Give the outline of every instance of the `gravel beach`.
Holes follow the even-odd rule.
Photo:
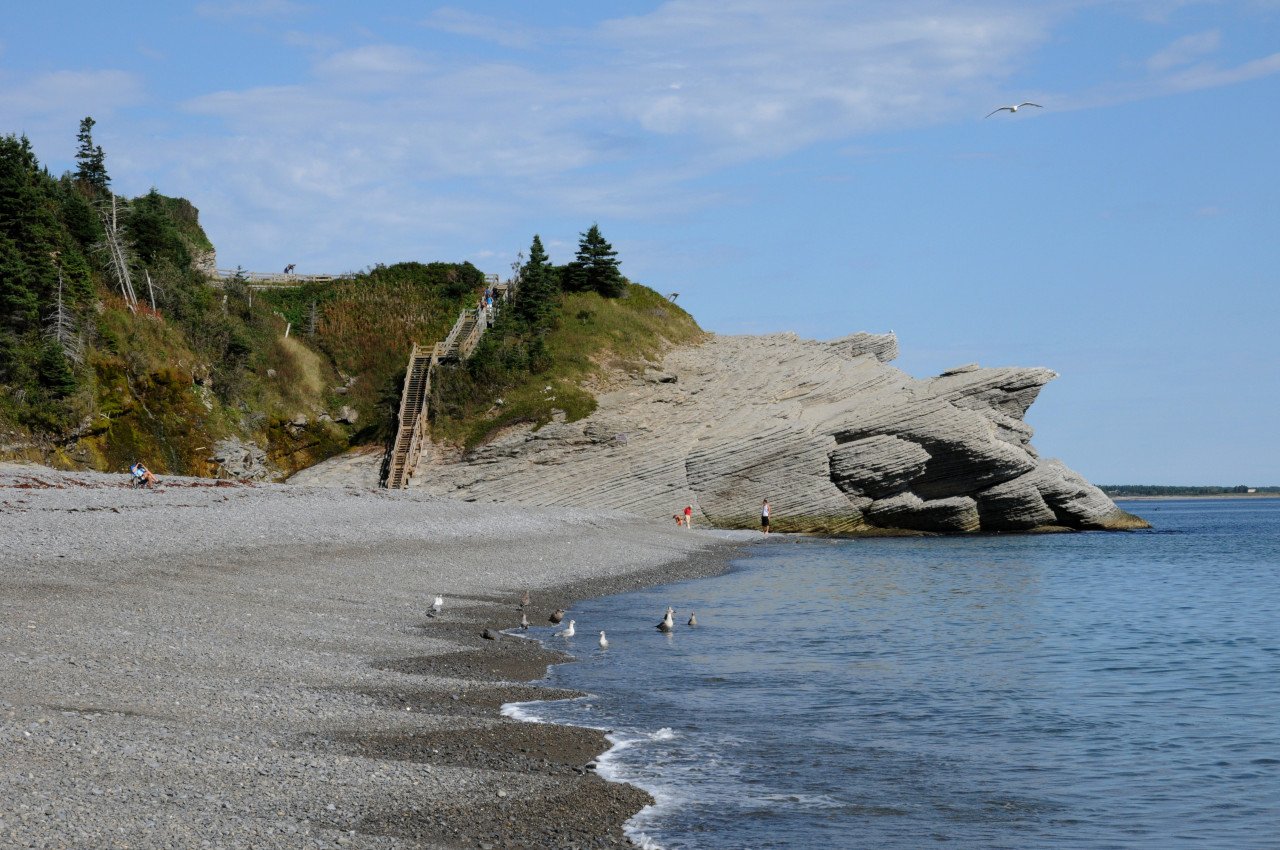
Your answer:
[[[549,612],[581,598],[721,572],[742,536],[683,530],[627,514],[466,503],[412,493],[167,478],[154,490],[130,490],[126,477],[0,463],[0,847],[181,848],[626,847],[620,825],[649,800],[643,791],[597,778],[589,764],[608,746],[600,732],[512,721],[498,715],[502,703],[568,695],[530,684],[565,657],[519,637],[482,638],[484,628],[508,629],[520,622],[519,595],[530,588],[529,621],[545,625]],[[439,616],[427,616],[436,593],[446,600]]]

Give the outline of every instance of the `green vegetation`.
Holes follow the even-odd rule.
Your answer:
[[[605,297],[616,298],[624,294],[627,281],[621,274],[615,251],[603,237],[597,225],[593,224],[589,230],[581,235],[578,250],[574,260],[565,267],[561,277],[563,290],[575,292],[595,292]]]
[[[612,371],[641,372],[671,345],[694,342],[703,335],[692,316],[653,290],[620,278],[619,288],[607,287],[612,296],[596,291],[557,291],[547,281],[567,279],[566,267],[550,267],[537,235],[521,273],[514,307],[502,312],[464,368],[441,370],[433,387],[432,439],[457,443],[468,449],[483,443],[502,428],[522,422],[540,426],[562,416],[565,421],[579,420],[594,411],[597,403],[587,387],[604,381]],[[589,233],[600,234],[594,224]]]
[[[295,332],[324,354],[346,381],[352,378],[343,403],[358,410],[362,426],[353,439],[354,443],[382,442],[389,434],[399,403],[408,354],[415,342],[428,345],[445,337],[464,307],[473,305],[477,294],[484,289],[484,274],[470,263],[409,263],[377,267],[350,279],[268,291],[261,297],[291,324]]]
[[[1246,485],[1226,486],[1182,486],[1160,485],[1099,485],[1100,489],[1110,497],[1115,498],[1145,496],[1174,496],[1189,497],[1202,496],[1262,494],[1280,495],[1280,487],[1260,487],[1252,488]]]
[[[113,196],[104,150],[92,139],[93,118],[81,121],[76,170],[55,178],[41,167],[26,137],[0,137],[0,458],[26,459],[61,466],[121,470],[140,458],[159,473],[218,475],[212,447],[230,436],[265,447],[269,462],[285,474],[359,444],[385,443],[395,420],[408,352],[414,343],[429,345],[443,338],[486,285],[483,273],[469,263],[404,263],[373,268],[345,279],[270,290],[253,290],[244,274],[213,282],[198,268],[210,265],[212,248],[191,202],[152,191],[131,200]],[[507,425],[580,419],[596,408],[591,386],[601,386],[615,370],[642,371],[671,344],[695,341],[702,333],[689,315],[653,291],[624,279],[614,250],[592,224],[571,263],[554,267],[535,235],[515,298],[466,364],[439,370],[433,401],[433,438],[473,447]]]
[[[273,424],[288,414],[290,405],[323,402],[318,396],[301,399],[291,386],[275,386],[263,376],[293,371],[296,356],[276,343],[283,325],[241,282],[217,291],[193,266],[193,259],[211,248],[190,202],[152,192],[131,202],[111,197],[103,150],[92,141],[93,120],[87,117],[80,126],[77,172],[56,179],[41,168],[26,138],[0,137],[0,376],[0,424],[14,455],[61,465],[119,469],[142,457],[157,471],[212,474],[211,447],[219,438],[236,435],[270,444]],[[122,253],[137,296],[136,306],[128,299],[119,272],[110,269],[104,224],[114,203],[122,235]],[[313,444],[346,443],[339,433],[313,437]]]

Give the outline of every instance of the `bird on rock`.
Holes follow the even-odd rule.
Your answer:
[[[601,630],[599,633],[599,645],[601,649],[607,649],[609,644],[605,631]]]
[[[520,600],[520,608],[526,608],[531,604],[531,599],[530,590],[525,590]]]
[[[549,616],[549,621],[554,624],[559,624],[563,619],[566,613],[564,609],[558,608]]]
[[[575,636],[575,621],[571,619],[567,628],[559,632],[557,632],[555,636],[569,638]]]
[[[692,613],[688,621],[687,625],[692,627],[696,627],[698,625],[696,617],[696,614]]]
[[[528,621],[527,613],[522,613],[520,628],[523,631],[527,631],[530,626],[529,619]]]
[[[674,610],[672,607],[668,606],[665,616],[661,622],[656,627],[659,631],[666,632],[672,632],[674,628],[674,622],[673,618]]]
[[[443,607],[444,603],[443,597],[440,595],[436,595],[432,604],[431,608],[428,613],[428,617],[435,617],[440,613]]]
[[[997,113],[1003,111],[1008,111],[1012,114],[1017,112],[1020,108],[1028,106],[1043,108],[1040,104],[1029,102],[1023,102],[1019,104],[999,107],[986,115],[984,117],[988,118]]]

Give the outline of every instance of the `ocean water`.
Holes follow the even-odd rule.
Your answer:
[[[578,635],[571,640],[539,635],[581,659],[552,669],[551,682],[591,693],[586,699],[510,706],[514,716],[610,729],[617,746],[602,760],[602,774],[647,788],[658,801],[629,824],[629,835],[642,846],[668,848],[1280,848],[1280,500],[1178,500],[1127,505],[1158,526],[1151,532],[842,541],[781,538],[748,549],[727,575],[589,601],[574,609]],[[670,603],[680,625],[695,611],[700,625],[664,636],[653,628]],[[606,651],[595,644],[602,627],[611,641]]]

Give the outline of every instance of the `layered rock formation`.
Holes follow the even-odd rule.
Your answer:
[[[929,380],[916,380],[888,364],[898,353],[895,336],[860,334],[824,343],[783,334],[766,336],[717,336],[698,346],[672,350],[659,368],[599,397],[598,412],[579,422],[515,429],[462,459],[444,452],[427,454],[412,481],[415,487],[461,499],[620,509],[661,518],[690,503],[706,522],[721,527],[757,527],[761,499],[771,500],[776,530],[877,533],[892,530],[951,532],[1136,528],[1147,524],[1117,508],[1103,493],[1056,460],[1041,460],[1029,442],[1033,431],[1022,419],[1041,388],[1056,375],[1048,369],[958,367]]]
[[[825,343],[782,335],[713,337],[701,345],[672,350],[663,362],[599,396],[599,409],[579,422],[515,428],[467,456],[439,447],[425,453],[412,486],[455,498],[551,506],[608,507],[661,518],[691,503],[703,522],[722,527],[757,527],[761,499],[771,500],[775,530],[854,533],[1016,531],[1063,529],[1121,529],[1147,527],[1144,521],[1117,508],[1107,496],[1058,461],[1039,459],[1023,416],[1044,385],[1056,376],[1049,369],[956,367],[928,380],[916,380],[888,364],[898,353],[894,335],[858,334]],[[364,453],[334,459],[291,478],[300,483],[374,484],[380,457]]]

